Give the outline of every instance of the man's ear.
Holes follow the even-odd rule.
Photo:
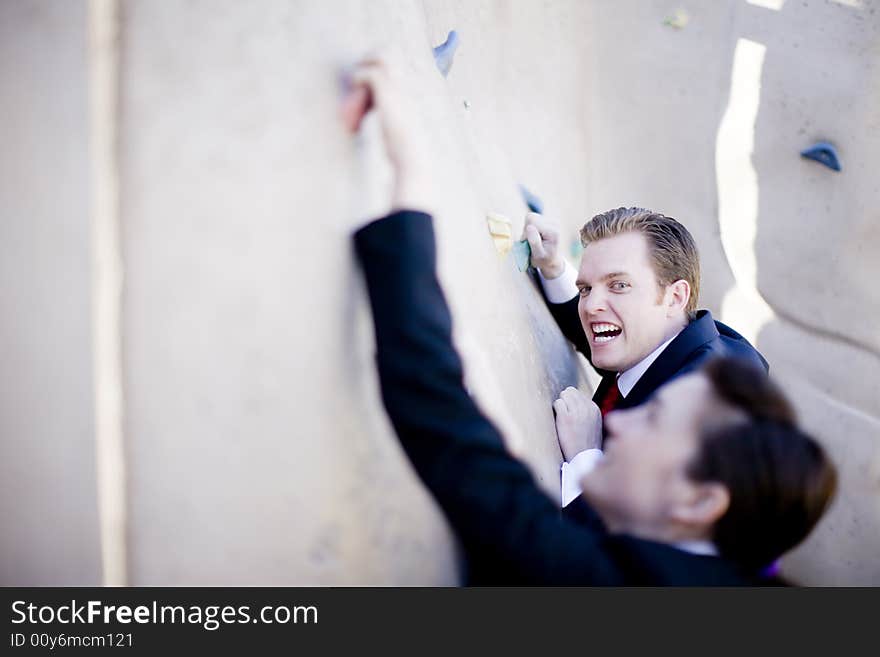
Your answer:
[[[670,316],[686,309],[690,298],[691,291],[689,283],[682,279],[680,279],[667,286],[667,314]]]
[[[690,499],[675,506],[671,512],[672,518],[682,524],[694,527],[711,527],[726,513],[730,504],[730,494],[727,488],[722,484],[714,482],[701,482],[694,484],[694,494]]]

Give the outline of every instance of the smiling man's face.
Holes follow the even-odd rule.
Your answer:
[[[589,243],[584,250],[577,283],[580,296],[578,308],[582,325],[589,342],[592,362],[598,368],[622,373],[635,365],[681,329],[686,321],[680,302],[676,300],[672,285],[661,287],[650,261],[647,238],[640,232],[627,232]]]

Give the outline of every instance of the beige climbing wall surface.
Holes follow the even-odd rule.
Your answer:
[[[469,387],[550,495],[558,488],[558,463],[550,403],[567,384],[589,389],[589,375],[556,330],[529,277],[496,251],[486,229],[486,212],[506,214],[518,237],[525,209],[517,182],[538,194],[574,237],[578,226],[597,211],[625,204],[647,205],[679,218],[693,230],[704,258],[704,305],[756,341],[842,469],[842,494],[814,537],[784,561],[785,572],[805,583],[880,584],[880,306],[869,288],[878,277],[879,52],[876,1],[657,2],[403,1],[199,2],[23,1],[0,4],[0,67],[5,95],[0,185],[3,341],[1,401],[2,584],[455,584],[459,579],[455,545],[441,514],[414,476],[381,410],[373,363],[370,316],[349,240],[353,229],[387,209],[388,177],[372,119],[354,139],[338,123],[339,71],[369,49],[392,46],[405,57],[404,76],[423,137],[433,156],[441,276],[454,316]],[[119,311],[91,316],[92,306],[113,309],[107,271],[93,264],[109,243],[120,254],[122,291]],[[841,174],[799,158],[798,151],[821,138],[835,142],[843,162]],[[449,77],[440,75],[430,53],[455,28],[461,40]],[[96,463],[112,463],[114,445],[124,455],[118,478],[96,479]],[[113,400],[122,415],[119,432],[96,442],[95,426],[112,428]],[[94,200],[118,185],[119,203],[104,206]],[[113,103],[94,102],[94,88],[103,85]],[[95,48],[100,29],[120,37]],[[118,355],[119,382],[104,365]]]
[[[391,43],[406,55],[405,72],[435,163],[442,268],[474,392],[509,431],[512,446],[526,455],[548,493],[558,486],[558,462],[550,404],[561,388],[577,382],[578,368],[526,275],[496,253],[486,228],[486,211],[504,212],[520,231],[525,208],[516,188],[520,176],[550,193],[554,159],[567,162],[559,188],[582,189],[586,146],[577,147],[583,113],[581,14],[574,3],[552,12],[516,5],[397,2],[291,2],[182,4],[127,1],[122,17],[121,166],[123,251],[126,272],[125,335],[126,419],[129,460],[129,570],[132,583],[323,584],[449,584],[458,581],[452,541],[438,510],[416,481],[381,412],[372,357],[372,337],[362,281],[352,258],[350,234],[364,219],[384,212],[388,197],[374,124],[358,140],[344,133],[338,120],[339,68],[367,50]],[[463,34],[460,58],[446,82],[435,67],[430,49],[452,26]],[[568,193],[564,212],[574,212],[586,199]]]

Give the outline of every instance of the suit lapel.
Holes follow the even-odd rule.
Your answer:
[[[706,344],[718,338],[719,334],[709,311],[700,311],[695,319],[688,324],[651,365],[624,399],[618,404],[618,408],[630,408],[641,404],[659,387],[677,375],[694,351]]]

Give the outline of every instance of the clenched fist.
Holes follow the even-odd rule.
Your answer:
[[[571,461],[577,453],[588,449],[600,447],[602,436],[602,418],[600,409],[589,397],[574,387],[568,387],[560,393],[560,397],[552,404],[555,412],[557,434],[561,450],[566,460]]]

